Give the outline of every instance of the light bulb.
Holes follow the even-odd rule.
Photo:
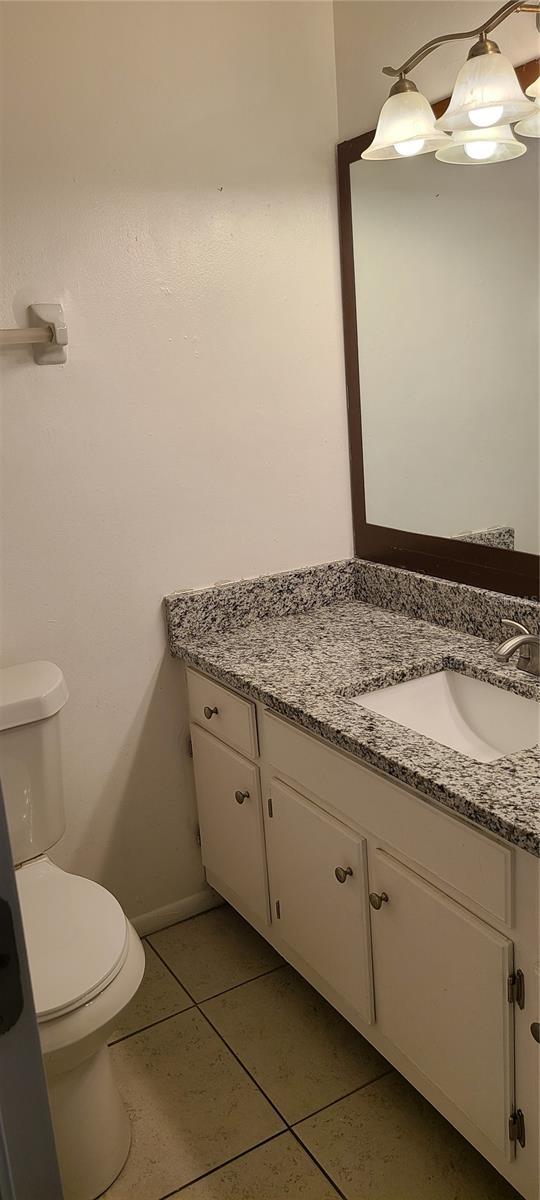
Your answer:
[[[494,153],[496,149],[496,141],[479,141],[477,142],[468,142],[464,144],[464,149],[467,156],[471,159],[477,161],[484,161],[490,158]]]
[[[425,139],[411,139],[407,141],[394,143],[394,149],[402,156],[409,157],[421,152],[423,149],[425,143]]]
[[[470,110],[468,114],[470,120],[473,125],[482,128],[492,125],[496,125],[503,113],[503,105],[499,106],[490,106],[479,109]]]

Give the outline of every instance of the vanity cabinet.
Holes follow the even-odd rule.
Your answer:
[[[372,910],[372,939],[377,1023],[382,1033],[475,1124],[480,1131],[509,1159],[513,1154],[508,1134],[508,1119],[513,1105],[513,1028],[514,1010],[508,999],[508,980],[513,971],[513,944],[509,939],[472,914],[382,850],[374,850],[372,880],[376,896],[388,897],[378,909]]]
[[[321,977],[328,980],[341,996],[370,1024],[373,1020],[373,999],[369,915],[366,840],[316,808],[308,800],[274,777],[270,784],[267,808],[267,849],[272,916],[279,924],[280,938]]]
[[[224,886],[234,892],[247,913],[266,924],[270,921],[259,771],[258,767],[193,723],[191,733],[203,863],[210,883],[220,891]]]
[[[529,1030],[539,1016],[538,927],[540,864],[533,856],[484,831],[279,716],[189,669],[191,732],[203,862],[209,883],[226,899],[436,1107],[529,1200],[539,1199],[539,1049]],[[526,982],[524,995],[515,986],[521,973]]]

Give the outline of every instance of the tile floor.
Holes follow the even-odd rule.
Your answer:
[[[123,1172],[106,1193],[107,1200],[316,1200],[519,1200],[516,1193],[396,1072],[227,905],[145,938],[147,966],[144,982],[111,1038],[114,1071],[132,1119],[133,1147]]]

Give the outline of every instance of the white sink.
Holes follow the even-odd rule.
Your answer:
[[[371,711],[382,715],[411,730],[418,732],[479,762],[491,762],[511,753],[534,746],[539,740],[539,707],[534,700],[525,698],[482,681],[451,671],[439,672],[355,697],[352,702]]]

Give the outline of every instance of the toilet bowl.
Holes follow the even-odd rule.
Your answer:
[[[116,899],[99,884],[60,869],[45,853],[62,835],[65,825],[61,780],[59,716],[68,696],[63,674],[53,663],[39,662],[0,670],[0,748],[2,781],[39,1032],[47,1080],[54,1132],[65,1200],[95,1200],[118,1176],[130,1151],[130,1122],[113,1078],[107,1040],[120,1014],[138,990],[144,971],[144,952],[139,938]]]
[[[94,1200],[112,1183],[123,1167],[130,1149],[130,1122],[112,1075],[107,1039],[120,1014],[136,992],[144,973],[144,953],[140,940],[114,897],[98,884],[59,869],[45,855],[18,868],[16,875],[56,1144],[65,1200]]]

